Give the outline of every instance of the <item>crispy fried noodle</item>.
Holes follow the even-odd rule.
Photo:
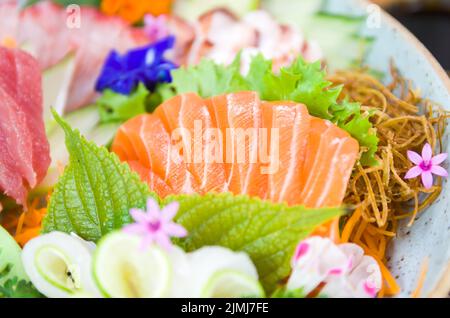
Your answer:
[[[379,296],[399,293],[399,287],[385,266],[386,261],[386,246],[396,234],[399,220],[409,218],[408,226],[412,225],[418,213],[434,202],[441,192],[442,179],[438,178],[437,184],[428,190],[423,187],[419,178],[405,180],[404,175],[413,166],[407,157],[407,150],[420,151],[425,143],[429,143],[433,149],[443,150],[442,139],[449,113],[430,101],[421,98],[419,92],[412,88],[411,83],[400,77],[397,71],[392,65],[391,72],[393,80],[389,85],[385,86],[365,70],[353,71],[339,71],[329,78],[333,83],[345,86],[341,98],[347,98],[351,101],[361,103],[367,116],[370,114],[379,139],[379,145],[376,155],[379,165],[371,167],[365,167],[358,163],[355,167],[348,186],[344,203],[353,208],[353,213],[345,219],[342,234],[342,242],[355,242],[361,246],[380,263],[385,282]]]

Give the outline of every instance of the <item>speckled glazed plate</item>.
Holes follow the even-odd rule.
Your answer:
[[[427,49],[404,27],[397,21],[378,7],[364,0],[329,0],[325,9],[334,13],[353,14],[360,16],[368,16],[361,33],[373,37],[374,41],[366,57],[366,63],[372,68],[388,74],[391,59],[405,78],[410,79],[415,87],[420,89],[422,96],[435,102],[450,111],[450,80],[446,73]],[[443,297],[448,296],[450,289],[450,185],[447,179],[443,185],[443,190],[438,200],[418,217],[412,227],[402,226],[390,247],[389,253],[390,257],[389,266],[402,289],[399,297],[408,297],[416,286],[423,262],[428,258],[428,269],[421,296],[432,296]],[[295,17],[297,13],[283,13],[273,12],[280,19],[295,23]],[[450,152],[449,145],[449,135],[448,131],[443,139],[445,152]]]
[[[416,284],[422,262],[428,257],[429,265],[422,295],[437,296],[446,296],[450,290],[450,183],[445,179],[442,193],[437,201],[419,216],[411,228],[402,226],[390,249],[391,258],[389,264],[394,274],[398,276],[398,281],[402,288],[401,296],[410,295]],[[371,34],[376,40],[367,57],[367,63],[373,67],[384,71],[388,70],[390,59],[394,59],[397,66],[404,77],[412,80],[414,86],[420,88],[423,96],[443,106],[446,110],[450,110],[450,80],[446,73],[427,49],[408,31],[398,22],[386,13],[382,13],[380,29],[366,29],[367,33]],[[345,2],[350,6],[354,4],[360,11],[366,11],[367,5],[364,1],[338,1],[332,2]],[[449,135],[448,130],[443,139],[445,152],[449,152]]]

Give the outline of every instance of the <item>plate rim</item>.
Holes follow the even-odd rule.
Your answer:
[[[380,10],[383,20],[399,32],[404,38],[407,41],[414,45],[416,49],[421,53],[430,64],[436,74],[442,82],[450,96],[450,77],[434,56],[418,38],[401,23],[383,8],[382,7],[367,0],[360,0],[360,2],[366,9],[370,6],[376,5]],[[438,298],[449,297],[450,291],[450,260],[438,275],[440,278],[428,293],[426,297]]]

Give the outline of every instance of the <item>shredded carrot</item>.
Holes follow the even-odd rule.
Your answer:
[[[349,219],[346,223],[342,232],[341,239],[342,243],[344,243],[348,242],[351,234],[356,224],[359,220],[361,217],[361,209],[359,208],[357,208]]]
[[[37,208],[39,204],[39,199],[35,199],[29,207],[27,211],[22,212],[18,220],[14,238],[19,244],[19,245],[23,246],[30,240],[35,237],[39,235],[41,228],[43,218],[47,212],[47,208]]]
[[[416,289],[411,293],[411,297],[414,298],[419,298],[421,294],[422,289],[425,281],[426,275],[428,271],[428,268],[429,260],[427,256],[423,261],[421,266],[421,270],[419,276]]]
[[[40,207],[40,198],[36,198],[28,205],[28,209],[20,212],[19,214],[16,212],[9,213],[4,216],[2,220],[2,226],[11,233],[20,246],[24,246],[28,241],[35,237],[39,235],[40,231],[41,231],[42,221],[47,211],[47,207]]]

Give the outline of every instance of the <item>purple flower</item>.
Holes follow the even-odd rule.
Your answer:
[[[149,14],[147,14],[144,18],[145,27],[144,28],[145,32],[149,38],[150,42],[154,42],[160,40],[165,37],[169,36],[169,32],[167,24],[167,19],[165,15],[160,15],[156,17]]]
[[[439,165],[447,159],[447,153],[440,154],[433,157],[431,145],[427,143],[424,146],[422,150],[422,156],[413,151],[407,151],[407,155],[410,161],[416,165],[408,171],[405,176],[405,179],[409,179],[414,178],[421,175],[422,182],[425,188],[428,189],[432,187],[433,183],[433,174],[443,177],[448,177],[447,171]]]
[[[138,85],[141,81],[151,92],[155,88],[156,84],[162,82],[172,82],[170,71],[176,68],[175,64],[164,58],[165,52],[174,46],[175,39],[172,35],[155,43],[128,51],[125,55],[121,55],[113,49],[107,58],[96,84],[96,89],[99,93],[106,89],[110,89],[118,93],[129,95]]]
[[[173,202],[167,205],[161,210],[157,202],[152,198],[147,199],[147,211],[143,211],[139,209],[131,209],[130,214],[136,223],[124,227],[123,230],[128,233],[142,236],[142,248],[146,248],[150,245],[155,243],[166,249],[170,249],[172,245],[170,237],[183,237],[187,235],[186,229],[180,225],[172,221],[179,208],[178,202]]]

